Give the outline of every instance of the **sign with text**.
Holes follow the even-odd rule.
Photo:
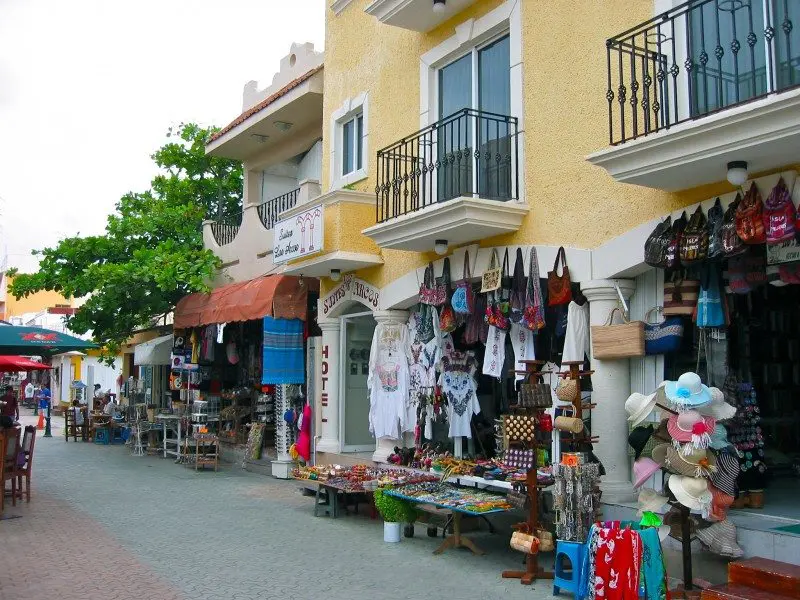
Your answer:
[[[800,261],[800,245],[794,240],[775,245],[767,245],[767,265],[776,265]]]
[[[333,309],[341,303],[347,300],[355,300],[366,306],[371,310],[377,310],[379,303],[379,290],[373,286],[361,280],[356,278],[351,274],[346,274],[341,284],[334,289],[320,301],[323,316],[327,316]]]
[[[289,260],[318,252],[323,249],[323,205],[317,205],[302,212],[277,222],[273,230],[273,262],[280,264]]]

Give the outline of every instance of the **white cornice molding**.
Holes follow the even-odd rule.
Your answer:
[[[349,4],[351,4],[353,0],[333,0],[335,1],[331,4],[331,8],[337,17],[341,12],[345,10]]]

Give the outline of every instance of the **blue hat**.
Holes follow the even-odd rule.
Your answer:
[[[681,375],[677,381],[667,381],[665,385],[665,394],[668,400],[680,409],[688,409],[706,405],[713,401],[709,388],[703,384],[699,376],[696,373],[688,372]]]
[[[730,444],[727,438],[727,431],[724,425],[717,423],[711,435],[710,445],[711,449],[720,450],[730,445]]]

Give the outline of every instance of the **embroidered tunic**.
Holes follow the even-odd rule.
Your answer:
[[[477,384],[474,376],[477,369],[477,364],[472,352],[466,352],[452,351],[449,355],[442,357],[440,362],[442,370],[438,380],[442,393],[446,396],[448,403],[449,437],[463,436],[471,438],[471,429],[470,425],[472,416],[480,412],[480,407],[477,396]]]
[[[370,353],[369,372],[367,383],[370,396],[370,411],[369,415],[370,431],[375,438],[386,437],[399,439],[401,431],[405,431],[407,417],[406,406],[409,396],[409,371],[406,353],[408,334],[405,324],[379,323],[375,329]]]

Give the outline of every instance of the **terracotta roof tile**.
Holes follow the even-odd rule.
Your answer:
[[[245,111],[230,123],[218,132],[211,136],[209,143],[214,141],[242,123],[250,117],[261,111],[280,98],[304,82],[323,69],[323,65],[310,70],[299,77],[295,79],[279,90],[252,107]]]

